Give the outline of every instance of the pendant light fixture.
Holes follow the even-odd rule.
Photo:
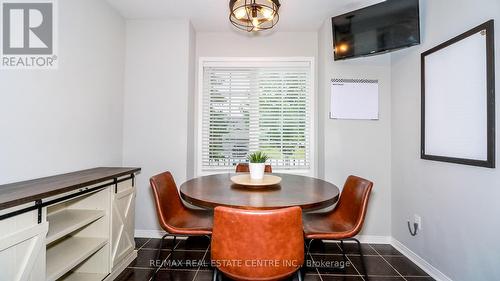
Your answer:
[[[280,5],[279,0],[230,0],[229,4],[230,12],[230,20],[232,24],[238,28],[248,32],[265,30],[270,29],[276,25],[279,20],[279,16],[278,12]]]

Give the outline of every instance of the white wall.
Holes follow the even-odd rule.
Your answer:
[[[196,111],[195,103],[196,97],[196,72],[197,68],[196,49],[196,33],[191,24],[189,30],[189,58],[188,81],[188,133],[187,140],[188,138],[187,149],[187,160],[186,171],[188,179],[195,177],[195,156],[196,158],[195,150],[191,148],[193,148],[195,144],[195,133]]]
[[[59,68],[55,70],[0,70],[0,93],[2,97],[0,104],[0,184],[99,166],[121,166],[123,91],[124,47],[125,34],[124,19],[103,0],[75,0],[73,1],[59,1]]]
[[[232,32],[197,32],[196,53],[198,57],[279,57],[308,56],[313,57],[317,57],[317,32],[282,32],[260,33],[248,33],[241,31],[236,31]]]
[[[498,240],[500,229],[500,221],[497,217],[500,213],[500,170],[429,161],[420,159],[420,53],[429,49],[490,19],[496,19],[496,84],[500,86],[500,35],[498,31],[500,19],[500,2],[496,0],[457,0],[453,1],[437,0],[421,0],[421,12],[423,39],[421,46],[394,53],[392,57],[392,141],[393,145],[392,170],[392,233],[394,237],[426,260],[453,280],[498,280],[500,276],[500,244]],[[405,221],[415,213],[421,215],[423,220],[423,228],[417,237],[410,237]],[[497,100],[497,167],[500,154],[499,122],[500,104]]]
[[[341,187],[349,175],[355,175],[366,178],[374,182],[374,186],[371,196],[366,220],[361,235],[378,237],[369,237],[373,239],[384,239],[391,236],[391,177],[390,173],[391,159],[391,74],[390,55],[385,55],[341,61],[334,61],[331,20],[327,19],[320,30],[319,35],[319,120],[320,156],[321,176]],[[359,79],[379,79],[379,121],[361,120],[335,120],[329,119],[330,105],[330,82],[332,78]]]
[[[154,175],[168,170],[172,172],[178,185],[185,181],[187,172],[188,115],[189,85],[193,81],[188,78],[190,71],[189,55],[194,48],[189,44],[194,44],[192,32],[189,22],[182,20],[129,20],[126,24],[126,52],[123,151],[123,164],[142,167],[142,171],[137,182],[136,217],[136,230],[155,230],[160,229],[154,208],[152,194],[150,189],[149,178]]]

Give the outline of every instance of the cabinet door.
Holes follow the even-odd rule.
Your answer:
[[[44,220],[38,224],[38,211],[33,211],[22,214],[0,221],[0,280],[19,281],[45,281],[45,239],[48,229],[48,223]]]
[[[135,247],[134,234],[135,198],[135,188],[132,183],[132,180],[128,180],[117,184],[119,185],[113,190],[112,201],[112,228],[111,241],[112,249],[111,253],[112,265],[114,267],[118,264],[133,251]]]

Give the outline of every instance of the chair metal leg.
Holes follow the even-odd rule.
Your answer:
[[[308,258],[308,257],[310,254],[310,248],[312,243],[314,239],[309,239],[311,240],[304,240],[305,251],[304,252],[304,267],[307,268],[308,266],[308,262],[307,264]]]
[[[215,270],[217,270],[217,274],[216,279],[217,277],[216,281],[223,281],[225,279],[222,273],[217,269]]]
[[[312,243],[314,240],[315,239],[311,239],[307,242],[308,241],[305,241],[306,253],[306,257],[307,259],[307,255],[308,257],[310,253],[310,250]]]
[[[361,265],[361,266],[363,270],[364,276],[366,281],[368,281],[368,275],[365,264],[364,259],[363,253],[360,241],[359,240],[355,238],[350,238],[353,240],[357,243],[360,255]]]
[[[297,275],[298,281],[303,281],[302,273],[302,269],[300,269],[297,271]]]
[[[160,259],[161,251],[163,244],[164,239],[168,236],[171,235],[167,233],[161,238],[159,246],[157,252],[155,262],[156,262]],[[156,280],[157,273],[161,268],[163,265],[163,261],[162,259],[159,266],[157,266],[154,272],[152,280]]]
[[[218,279],[218,269],[216,268],[214,268],[212,279],[212,281],[217,281]]]
[[[159,246],[157,251],[156,260],[158,260],[160,256],[162,247],[163,246],[163,242],[166,237],[170,235],[168,233],[166,234],[161,238]]]
[[[172,252],[172,254],[175,249],[176,243],[176,238],[178,237],[174,236],[173,237],[173,242],[171,250]]]
[[[208,245],[209,249],[211,245],[211,236],[209,235],[205,235],[205,237],[207,237],[209,241],[209,247]],[[212,263],[212,261],[210,260],[207,266],[209,267],[207,268],[213,268]],[[202,266],[205,266],[204,261],[203,262]]]
[[[343,240],[340,240],[340,245],[342,254],[343,262],[343,266],[339,267],[338,269],[342,270],[346,270],[347,258],[345,250],[345,248]]]
[[[176,245],[176,240],[177,238],[174,234],[173,239],[173,243],[171,249],[170,256],[172,261],[174,261],[173,257]],[[174,266],[175,262],[172,262],[170,266],[170,268],[176,267]]]

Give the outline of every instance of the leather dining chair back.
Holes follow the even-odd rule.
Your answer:
[[[363,225],[367,210],[367,206],[373,185],[371,181],[355,176],[349,176],[346,181],[342,190],[340,198],[334,212],[337,217],[343,218],[342,222],[353,227],[350,234],[352,236],[358,235]]]
[[[158,217],[161,227],[167,232],[171,234],[188,235],[211,235],[211,219],[213,213],[201,210],[195,210],[188,208],[183,204],[178,192],[177,186],[171,173],[169,171],[151,177],[150,182],[152,189]]]
[[[152,177],[150,181],[153,192],[158,217],[160,225],[166,230],[170,232],[172,227],[169,222],[177,213],[183,213],[185,207],[184,206],[178,194],[177,187],[173,178],[170,172],[166,172]]]
[[[215,207],[214,224],[211,246],[211,258],[215,267],[229,277],[236,280],[280,280],[291,276],[296,272],[300,274],[300,269],[304,262],[304,242],[302,226],[302,210],[298,207],[273,210],[247,210],[224,207]],[[237,261],[241,264],[233,263],[226,263],[220,261]],[[279,261],[272,264],[265,264],[266,261]]]
[[[236,167],[236,173],[246,173],[250,172],[249,165],[250,164],[244,163],[238,163]],[[270,165],[265,165],[265,169],[264,172],[267,173],[272,173],[272,166]]]

